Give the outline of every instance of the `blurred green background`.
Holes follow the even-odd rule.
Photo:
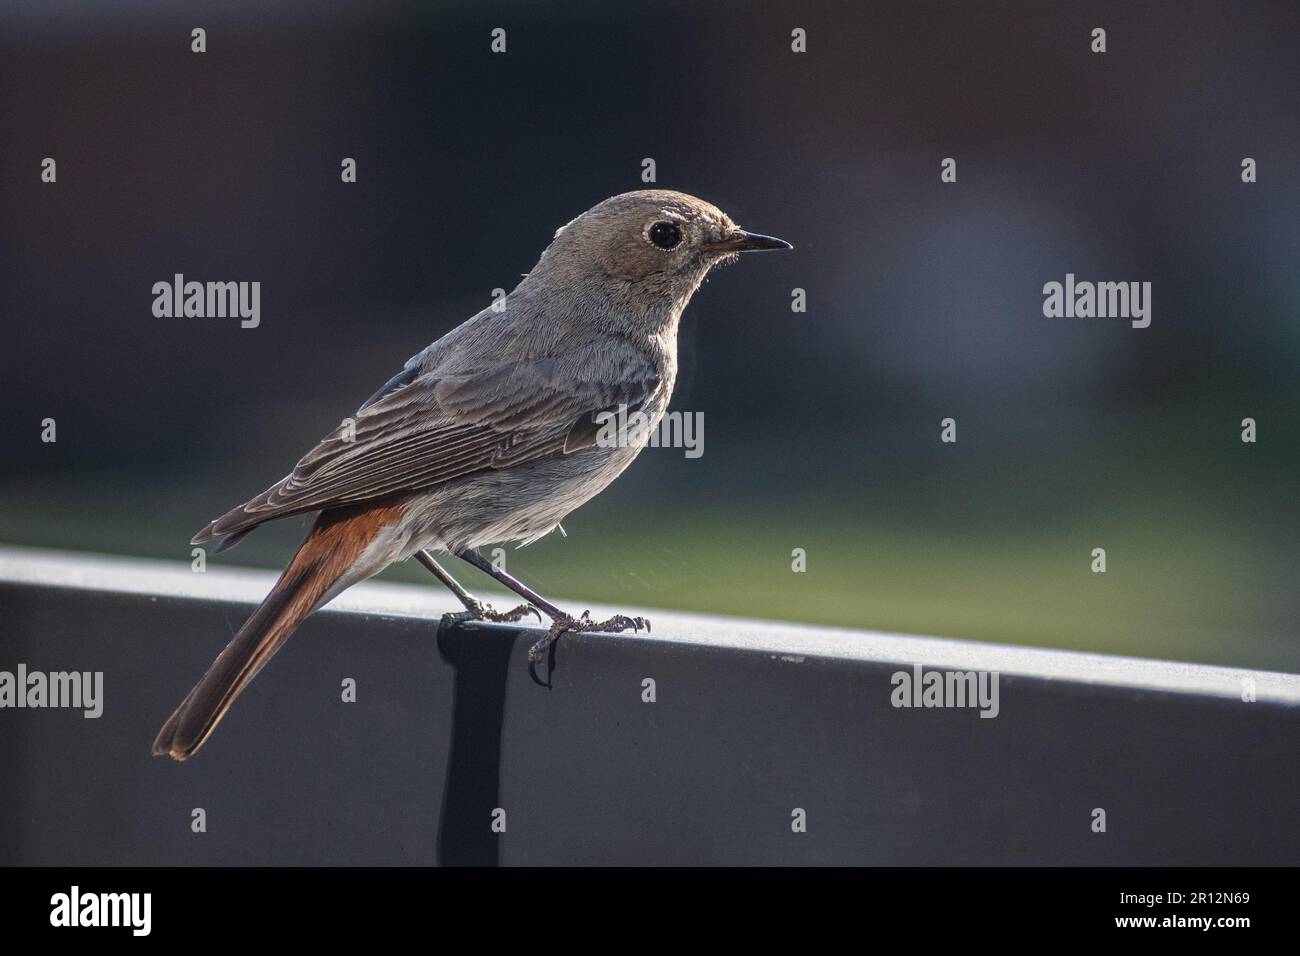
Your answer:
[[[1144,419],[1116,420],[1103,436],[1075,442],[1066,434],[1039,434],[1022,446],[993,423],[994,444],[972,461],[963,448],[987,442],[975,420],[959,420],[957,446],[938,445],[938,421],[903,422],[874,435],[813,436],[774,433],[759,446],[730,447],[705,433],[705,456],[689,462],[675,449],[648,449],[621,482],[567,519],[565,529],[525,548],[507,547],[506,566],[548,596],[640,607],[655,607],[1278,669],[1295,669],[1295,516],[1275,506],[1294,495],[1293,462],[1237,440],[1238,426],[1220,407],[1167,410],[1157,438]],[[143,519],[80,497],[77,483],[6,487],[0,534],[4,541],[112,552],[128,539],[133,554],[186,559],[196,506],[201,520],[257,485],[206,481],[200,488],[165,475],[150,479],[148,514]],[[261,529],[234,552],[211,560],[279,568],[304,534],[307,520],[298,517]],[[143,495],[139,479],[115,475],[96,491],[106,501],[134,501]],[[439,587],[423,569],[407,563],[382,576]],[[456,561],[452,570],[472,589],[495,586],[478,572]],[[1269,430],[1296,426],[1278,407],[1266,419]],[[1107,573],[1091,572],[1093,547],[1107,549]],[[833,481],[811,464],[832,459],[841,463]],[[807,572],[792,572],[793,548],[807,551]],[[931,436],[929,451],[918,450],[915,435]],[[1214,424],[1218,441],[1204,440]]]

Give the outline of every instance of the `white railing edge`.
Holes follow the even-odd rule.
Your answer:
[[[850,629],[704,615],[674,611],[593,605],[556,599],[560,605],[601,615],[617,612],[641,613],[652,618],[654,633],[620,635],[610,639],[699,645],[761,653],[796,666],[811,657],[900,666],[918,664],[926,668],[996,671],[1003,675],[1144,691],[1180,693],[1243,701],[1252,692],[1257,702],[1300,705],[1300,675],[1281,672]],[[185,562],[64,551],[0,544],[0,583],[251,604],[260,601],[276,578],[276,572],[210,565],[202,574]],[[453,598],[431,579],[428,586],[374,581],[358,585],[336,598],[323,612],[420,619],[435,625],[444,612],[459,609]],[[502,606],[511,600],[509,596],[484,592],[481,596]]]

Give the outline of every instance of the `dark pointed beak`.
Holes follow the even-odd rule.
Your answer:
[[[746,251],[777,250],[788,250],[793,249],[792,245],[784,240],[774,237],[741,230],[737,230],[725,238],[708,244],[708,250],[720,254],[727,254]]]

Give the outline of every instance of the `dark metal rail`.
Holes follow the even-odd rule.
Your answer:
[[[0,671],[103,672],[103,715],[90,720],[74,709],[0,708],[0,863],[75,864],[981,864],[1293,864],[1300,860],[1296,789],[1300,774],[1300,676],[658,612],[652,637],[587,635],[562,639],[544,687],[530,676],[525,653],[540,631],[501,625],[438,627],[450,598],[433,586],[363,584],[311,619],[249,689],[199,756],[183,766],[148,755],[157,727],[270,585],[270,574],[164,563],[0,548]],[[981,719],[978,707],[898,707],[899,682],[928,671],[998,672],[997,717]],[[356,702],[342,700],[347,679],[355,681]],[[206,831],[193,831],[200,808]]]

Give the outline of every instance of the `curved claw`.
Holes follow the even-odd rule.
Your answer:
[[[532,665],[536,665],[542,661],[551,645],[566,631],[572,631],[579,632],[583,630],[583,626],[589,619],[588,613],[584,612],[581,618],[558,618],[554,620],[546,636],[541,639],[531,646],[528,652],[528,659]]]
[[[531,614],[536,615],[539,625],[543,619],[540,610],[531,604],[523,604],[505,612],[498,612],[486,604],[481,609],[483,619],[497,622],[516,622]]]
[[[643,627],[650,634],[651,626],[648,618],[618,614],[604,621],[596,622],[591,619],[589,611],[584,611],[579,618],[555,619],[546,636],[533,645],[528,652],[528,660],[535,665],[542,660],[550,646],[565,632],[579,633],[617,633],[629,630],[638,633]]]
[[[642,628],[646,628],[647,634],[650,630],[650,624],[648,619],[639,616],[631,617],[626,615],[618,614],[605,621],[597,623],[588,623],[582,630],[587,631],[596,631],[617,633],[628,630],[639,633]]]
[[[474,620],[511,623],[521,620],[530,614],[536,615],[538,623],[542,623],[543,618],[540,610],[531,604],[523,604],[504,612],[498,612],[490,605],[476,601],[474,605],[459,612],[449,612],[443,615],[441,620],[445,623],[456,623]]]

